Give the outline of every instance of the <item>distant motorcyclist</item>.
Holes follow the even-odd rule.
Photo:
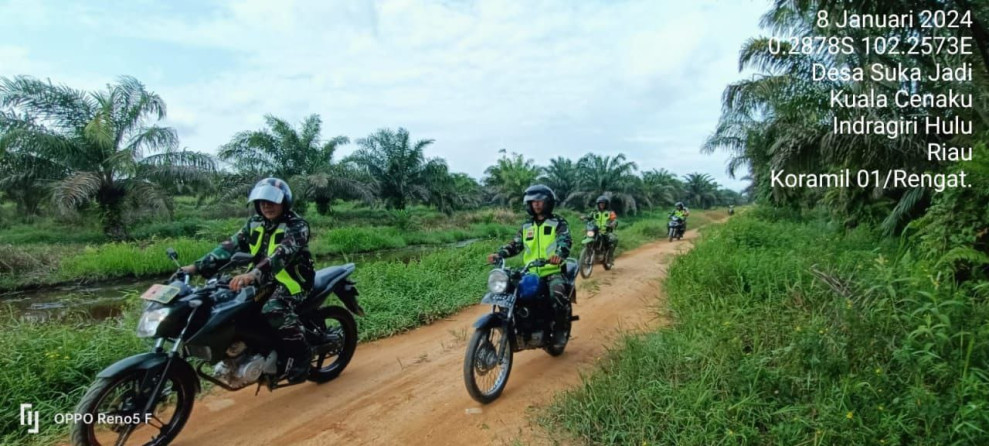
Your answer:
[[[728,209],[728,213],[731,217],[732,214],[733,216],[735,212],[734,207],[733,205],[729,205]]]
[[[304,381],[309,373],[312,354],[304,335],[304,328],[295,312],[295,307],[302,302],[312,287],[314,276],[313,260],[308,248],[309,224],[292,210],[293,196],[288,184],[278,178],[266,178],[257,183],[249,194],[248,203],[253,204],[256,212],[237,233],[191,265],[182,268],[184,272],[211,275],[228,262],[234,253],[247,252],[254,256],[253,268],[249,272],[233,277],[229,284],[231,290],[236,291],[245,286],[278,281],[275,290],[262,308],[262,313],[281,338],[282,352],[288,356],[286,364],[286,378],[292,383]]]
[[[523,252],[523,262],[528,263],[537,259],[545,259],[550,264],[531,270],[547,283],[555,314],[553,342],[558,346],[566,345],[566,326],[569,316],[566,311],[566,306],[569,301],[566,286],[567,282],[561,273],[561,265],[569,256],[572,244],[572,240],[566,220],[552,213],[556,203],[555,193],[545,185],[537,184],[526,189],[523,200],[525,208],[530,217],[521,227],[511,242],[503,246],[496,252],[488,256],[488,263],[494,263],[498,257],[508,258]]]
[[[606,237],[607,245],[609,250],[614,250],[618,241],[617,236],[614,232],[617,226],[617,216],[615,212],[610,209],[610,199],[604,195],[600,195],[596,201],[596,210],[580,218],[583,220],[589,219],[594,221],[600,230],[604,230],[603,236]]]
[[[681,218],[683,227],[681,231],[686,232],[687,228],[687,218],[689,215],[689,209],[685,207],[682,202],[678,202],[675,204],[675,208],[670,214],[670,216],[676,216]]]

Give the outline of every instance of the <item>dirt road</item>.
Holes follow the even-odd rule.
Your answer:
[[[198,402],[190,420],[173,445],[246,445],[403,444],[460,445],[509,444],[517,439],[525,443],[547,443],[546,433],[539,427],[530,425],[527,411],[540,409],[550,402],[554,393],[579,383],[581,371],[588,372],[621,331],[638,331],[666,323],[657,311],[665,302],[659,284],[673,255],[690,248],[697,231],[688,231],[684,240],[671,243],[663,239],[619,256],[614,269],[606,272],[598,264],[589,280],[578,281],[578,301],[574,312],[582,318],[574,324],[572,339],[563,355],[554,359],[540,349],[517,353],[509,381],[501,398],[485,407],[471,400],[464,387],[462,369],[465,346],[474,320],[491,309],[487,306],[471,307],[443,321],[394,337],[359,345],[353,361],[339,378],[322,386],[309,383],[272,392],[263,390],[255,397],[253,387],[233,393],[218,391]]]

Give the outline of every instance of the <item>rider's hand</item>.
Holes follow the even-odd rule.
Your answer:
[[[240,288],[249,285],[255,281],[255,275],[251,273],[246,273],[235,276],[231,279],[229,285],[231,290],[235,292],[239,292]]]
[[[195,274],[197,270],[194,264],[190,265],[186,266],[180,267],[180,270],[187,274]]]
[[[489,264],[494,264],[500,257],[497,253],[493,253],[488,255],[487,260]]]
[[[556,255],[552,255],[548,260],[549,263],[555,265],[559,265],[562,261],[561,257],[560,257]]]

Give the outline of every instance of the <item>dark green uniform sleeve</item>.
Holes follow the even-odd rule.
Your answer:
[[[512,241],[500,248],[497,252],[498,255],[505,258],[514,256],[524,250],[523,239],[523,234],[521,226]]]
[[[197,272],[205,276],[211,276],[220,268],[227,263],[234,253],[250,251],[249,244],[250,222],[248,222],[236,233],[227,240],[222,242],[213,250],[205,255],[194,263]]]
[[[556,251],[558,256],[564,259],[568,258],[572,247],[572,239],[568,224],[566,220],[562,218],[558,218],[559,222],[556,231],[557,250]]]

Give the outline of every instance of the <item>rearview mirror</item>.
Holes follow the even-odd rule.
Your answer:
[[[168,247],[166,250],[167,256],[174,261],[177,261],[178,257],[177,253],[172,247]]]

